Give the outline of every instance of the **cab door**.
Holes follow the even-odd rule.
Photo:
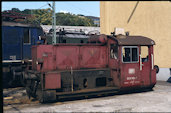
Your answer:
[[[150,46],[141,46],[140,53],[141,53],[140,56],[140,74],[142,78],[142,84],[143,86],[147,86],[150,85],[151,81],[151,57],[150,50]]]
[[[23,41],[22,39],[23,45],[23,59],[31,59],[31,30],[28,28],[23,28]]]
[[[139,58],[139,47],[137,46],[121,46],[121,55],[120,66],[121,72],[120,77],[121,75],[121,87],[125,87],[140,86],[141,82],[140,83],[141,78],[140,73]]]

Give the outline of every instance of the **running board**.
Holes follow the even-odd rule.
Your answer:
[[[75,97],[86,96],[94,95],[98,95],[105,94],[114,93],[118,92],[119,88],[117,87],[99,87],[101,88],[86,89],[76,91],[70,92],[57,92],[56,95],[58,98]]]

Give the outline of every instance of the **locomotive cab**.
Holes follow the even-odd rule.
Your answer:
[[[118,35],[116,36],[109,36],[109,40],[108,44],[110,47],[109,53],[110,51],[109,59],[109,63],[111,68],[114,68],[111,71],[115,85],[116,86],[120,87],[121,89],[125,89],[142,87],[146,88],[145,87],[153,88],[156,83],[156,71],[154,67],[154,61],[153,46],[155,43],[154,41],[146,37],[140,36],[132,36]]]

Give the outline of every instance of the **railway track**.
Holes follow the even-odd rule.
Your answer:
[[[170,106],[169,102],[171,103],[169,100],[171,100],[170,96],[171,92],[171,83],[165,82],[157,82],[157,84],[154,88],[154,91],[137,93],[127,94],[121,95],[119,94],[107,96],[103,95],[89,96],[85,97],[62,99],[57,102],[45,104],[42,104],[32,98],[29,100],[23,87],[12,88],[4,89],[3,93],[4,101],[3,107],[4,111],[16,112],[20,112],[25,110],[25,108],[27,112],[30,112],[35,110],[35,112],[40,110],[45,111],[52,110],[56,109],[56,111],[61,111],[61,109],[65,108],[67,108],[63,110],[66,111],[68,109],[72,111],[78,111],[79,107],[75,108],[74,106],[80,106],[80,109],[83,109],[84,106],[86,110],[87,108],[89,104],[92,104],[92,108],[88,108],[91,109],[88,111],[98,111],[98,109],[103,109],[100,111],[105,111],[105,107],[110,105],[111,103],[114,107],[109,108],[108,112],[111,109],[116,109],[111,111],[136,111],[134,107],[134,103],[130,103],[130,107],[125,103],[128,103],[135,100],[135,104],[139,107],[136,107],[137,111],[140,111],[140,106],[141,108],[141,109],[145,109],[144,105],[143,103],[147,101],[147,100],[151,100],[151,103],[155,102],[159,102],[155,105],[162,104],[167,104],[164,106],[167,112],[170,108],[166,106]],[[142,101],[138,103],[139,98],[143,98],[144,102]],[[167,97],[168,102],[164,101],[166,98]],[[161,108],[157,108],[156,106],[156,109],[164,109],[163,107]],[[118,109],[114,108],[118,105]],[[95,96],[96,98],[91,98]],[[151,105],[149,106],[155,106],[153,105],[155,104]],[[145,110],[143,111],[147,111],[149,110]],[[97,97],[101,97],[99,98],[98,99]],[[105,102],[100,102],[103,101]],[[86,104],[87,106],[84,105]]]

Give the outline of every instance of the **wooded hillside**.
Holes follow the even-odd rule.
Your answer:
[[[47,25],[51,25],[52,23],[52,10],[50,8],[44,9],[33,9],[35,10],[26,9],[22,11],[21,11],[17,8],[12,8],[11,10],[5,11],[2,12],[2,20],[5,21],[10,21],[26,23],[40,24]],[[56,25],[74,26],[95,26],[92,20],[80,14],[81,15],[77,15],[69,13],[56,13]]]

